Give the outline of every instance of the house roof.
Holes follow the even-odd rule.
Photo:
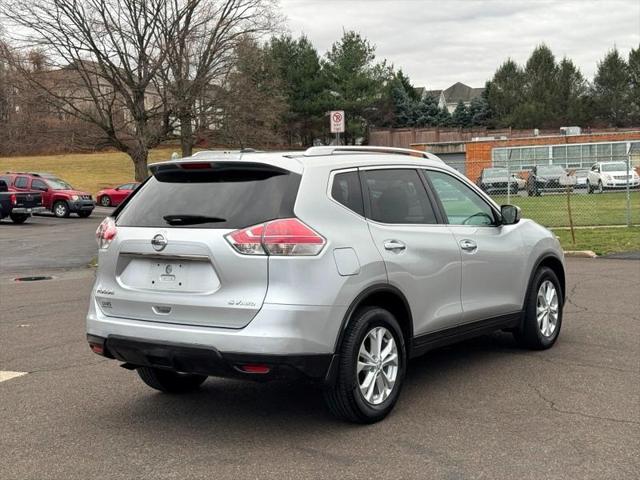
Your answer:
[[[482,95],[484,88],[473,88],[460,82],[457,82],[443,91],[445,98],[447,104],[455,103],[456,104],[460,102],[466,103]]]
[[[425,90],[425,96],[430,96],[435,98],[439,98],[442,92],[441,88],[437,90]]]

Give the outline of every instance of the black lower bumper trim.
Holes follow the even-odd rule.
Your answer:
[[[93,343],[102,341],[104,346],[104,356],[116,359],[134,366],[144,366],[167,369],[175,371],[213,376],[261,380],[305,378],[316,380],[326,380],[333,354],[284,355],[267,355],[230,352],[221,352],[212,347],[187,345],[176,343],[149,341],[120,336],[110,336],[106,339],[88,334],[88,342]],[[247,373],[240,368],[244,365],[264,365],[270,368],[268,373]]]

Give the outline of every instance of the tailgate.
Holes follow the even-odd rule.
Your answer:
[[[42,194],[38,192],[34,192],[18,193],[17,192],[12,194],[16,196],[16,203],[12,206],[15,208],[31,208],[38,207],[42,206]]]
[[[268,288],[268,257],[264,254],[239,254],[224,237],[234,231],[280,218],[291,217],[301,175],[282,168],[252,162],[200,162],[192,165],[164,164],[160,172],[152,167],[154,176],[135,192],[116,219],[117,233],[109,248],[100,251],[99,268],[96,292],[98,303],[105,315],[158,322],[230,328],[241,328],[247,325],[261,308]]]
[[[223,237],[229,230],[175,229],[120,228],[117,235],[124,239],[113,245],[107,253],[109,259],[100,257],[100,264],[113,266],[112,274],[101,273],[96,297],[105,315],[157,322],[235,328],[242,328],[250,322],[261,307],[266,294],[268,282],[267,256],[243,256],[236,253]],[[155,251],[150,241],[160,233],[167,239],[167,247],[161,252]]]

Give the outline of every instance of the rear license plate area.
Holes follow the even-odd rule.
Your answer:
[[[188,286],[190,265],[188,262],[165,262],[152,261],[150,262],[149,283],[148,287],[152,289],[163,290],[187,290]]]

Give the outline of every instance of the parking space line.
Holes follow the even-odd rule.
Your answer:
[[[0,371],[0,383],[9,380],[13,378],[16,378],[27,374],[28,372],[3,371]]]

